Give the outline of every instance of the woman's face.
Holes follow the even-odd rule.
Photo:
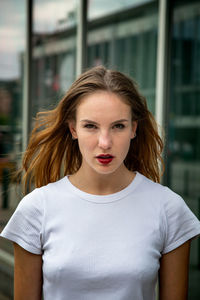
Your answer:
[[[100,174],[110,174],[121,168],[124,168],[124,159],[125,159],[129,149],[131,140],[134,136],[136,129],[137,123],[132,121],[131,114],[131,108],[122,100],[116,94],[104,91],[98,91],[81,99],[80,103],[77,108],[76,115],[76,122],[70,121],[69,127],[73,137],[78,139],[79,148],[82,155],[82,163],[81,168],[83,168],[87,171],[94,171]]]

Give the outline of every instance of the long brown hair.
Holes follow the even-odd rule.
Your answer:
[[[81,166],[82,159],[77,140],[73,140],[68,125],[69,120],[75,120],[76,116],[76,108],[81,98],[97,91],[108,91],[117,94],[124,101],[130,105],[132,113],[132,119],[138,122],[136,137],[131,140],[130,149],[124,162],[127,168],[132,171],[137,171],[156,182],[160,181],[160,161],[163,166],[163,161],[161,155],[163,148],[163,143],[159,135],[156,122],[150,111],[148,110],[145,98],[140,94],[135,83],[127,76],[117,71],[109,70],[102,66],[98,66],[90,69],[81,75],[72,85],[66,94],[61,100],[55,109],[43,112],[39,112],[36,117],[35,127],[32,131],[27,149],[23,156],[21,172],[25,172],[22,179],[26,192],[29,184],[33,183],[36,187],[40,187],[57,180],[66,175],[75,173]]]

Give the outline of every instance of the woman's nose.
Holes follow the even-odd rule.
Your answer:
[[[111,137],[109,133],[101,133],[99,136],[99,141],[98,141],[99,143],[99,147],[103,149],[107,149],[111,148],[112,142]]]

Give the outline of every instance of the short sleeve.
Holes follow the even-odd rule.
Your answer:
[[[17,208],[2,232],[0,236],[1,236],[18,244],[26,250],[32,253],[37,254],[41,254],[42,252],[43,216],[43,209],[42,204],[41,193],[36,188],[34,191],[24,197],[20,202]]]
[[[164,200],[163,206],[164,220],[163,224],[164,230],[164,244],[162,254],[164,254],[173,250],[181,245],[190,239],[200,235],[200,223],[196,216],[193,213],[186,204],[184,200],[177,194],[171,191],[170,189],[166,188],[166,196]]]

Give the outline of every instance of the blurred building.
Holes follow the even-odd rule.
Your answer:
[[[132,77],[138,84],[142,93],[146,97],[149,109],[157,116],[161,114],[162,125],[166,133],[166,143],[165,152],[166,172],[162,182],[167,185],[182,196],[195,214],[200,218],[200,0],[162,0],[158,1],[144,0],[126,0],[122,1],[90,0],[86,11],[87,22],[82,24],[86,36],[82,46],[86,44],[83,69],[102,64],[109,68],[116,69],[125,73]],[[77,46],[77,28],[80,27],[79,10],[81,1],[73,0],[53,0],[34,0],[32,4],[32,27],[28,34],[32,44],[29,60],[29,78],[24,72],[27,62],[24,58],[25,49],[18,55],[20,74],[16,81],[0,83],[0,158],[7,156],[8,161],[19,161],[19,153],[22,148],[22,142],[26,137],[23,132],[22,111],[28,102],[28,120],[31,129],[32,118],[39,111],[53,108],[65,93],[77,75],[77,57],[80,50]],[[196,239],[192,245],[191,255],[189,300],[195,300],[200,298],[200,287],[198,283],[200,279],[200,246]],[[160,100],[158,92],[161,84],[159,81],[158,70],[159,56],[163,62],[163,69],[164,97]],[[161,25],[165,27],[164,37],[160,35]],[[10,202],[15,208],[20,198],[14,202],[10,198]],[[158,46],[161,39],[163,39],[164,48]],[[25,87],[29,87],[29,93],[25,95]],[[162,11],[160,7],[163,3],[167,4]],[[23,6],[26,15],[25,0]]]

